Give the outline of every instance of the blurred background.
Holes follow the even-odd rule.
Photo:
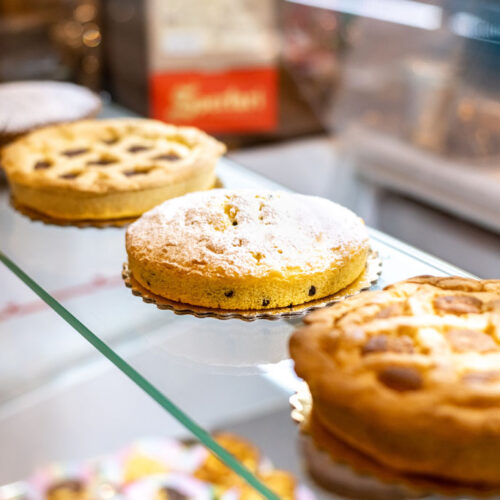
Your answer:
[[[182,125],[194,125],[226,141],[231,159],[295,191],[326,197],[354,209],[370,225],[483,278],[500,278],[500,0],[0,0],[0,83],[28,80],[72,81],[96,92],[103,101],[101,117],[143,115]],[[224,326],[214,320],[156,316],[157,311],[136,299],[120,314],[114,314],[129,295],[119,275],[123,246],[120,232],[64,228],[64,237],[52,240],[54,228],[39,226],[20,216],[8,219],[7,239],[46,279],[54,284],[48,291],[75,311],[114,348],[158,382],[165,393],[209,430],[223,426],[253,438],[282,467],[303,474],[295,446],[296,430],[289,417],[288,397],[295,389],[278,368],[243,372],[190,364],[169,352],[187,339],[198,345],[200,331],[220,334]],[[0,265],[0,339],[4,356],[0,365],[0,484],[28,475],[34,464],[93,456],[141,435],[180,434],[184,429],[97,353],[4,267]],[[242,339],[257,333],[269,340],[272,327],[259,325],[254,331],[239,324]],[[68,268],[74,253],[93,270]],[[428,272],[420,253],[407,253],[423,265],[412,273]],[[228,334],[239,334],[236,325],[222,321]],[[38,248],[29,245],[31,235],[41,235]],[[8,196],[5,181],[0,180],[0,199]],[[286,338],[292,326],[284,324],[280,337]],[[269,347],[257,336],[258,346]]]
[[[500,277],[500,4],[494,0],[446,0],[436,1],[388,0],[168,0],[0,0],[0,81],[47,79],[74,81],[101,93],[105,100],[104,114],[118,104],[130,112],[180,124],[197,126],[227,141],[232,156],[243,164],[297,191],[329,197],[356,210],[368,223],[483,277]]]

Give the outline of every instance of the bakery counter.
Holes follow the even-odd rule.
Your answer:
[[[287,338],[297,320],[245,322],[239,321],[221,321],[208,318],[201,321],[191,316],[177,316],[169,311],[160,310],[136,297],[125,287],[121,276],[122,266],[126,259],[124,240],[125,229],[112,227],[103,229],[91,228],[61,227],[33,221],[15,211],[9,204],[8,196],[5,192],[0,199],[3,206],[0,215],[0,222],[2,259],[24,280],[55,307],[70,325],[85,329],[107,344],[113,345],[129,338],[137,339],[160,336],[164,341],[163,350],[172,356],[213,367],[218,370],[253,371],[255,367],[276,363],[287,358]],[[382,259],[382,273],[376,284],[376,288],[419,274],[447,274],[466,275],[466,273],[371,228],[370,235],[372,248]],[[218,165],[218,176],[222,185],[232,188],[280,189],[279,185],[246,170],[233,162],[223,159]],[[17,296],[17,289],[9,286],[10,296],[4,305],[6,318],[18,318],[26,307]]]
[[[253,414],[258,421],[275,423],[277,419],[264,416],[287,413],[288,399],[298,386],[288,356],[288,338],[300,319],[243,321],[179,316],[144,302],[124,286],[121,273],[125,259],[124,228],[63,227],[33,220],[19,213],[10,205],[7,193],[2,193],[0,200],[0,259],[14,274],[2,269],[1,310],[0,332],[14,355],[4,369],[9,371],[0,393],[4,401],[1,426],[2,460],[7,449],[24,448],[18,456],[32,459],[7,460],[4,481],[14,479],[45,456],[51,459],[94,455],[118,444],[136,433],[156,432],[162,428],[161,407],[173,417],[164,430],[169,434],[179,434],[188,430],[213,449],[214,443],[202,428],[221,428],[249,418],[248,437],[262,442],[262,431],[269,435],[271,428],[252,423]],[[390,283],[421,274],[468,276],[463,271],[375,230],[370,230],[371,247],[382,259],[382,272],[374,288],[381,288]],[[278,185],[223,158],[216,169],[221,185],[231,188],[281,189]],[[263,447],[278,465],[286,464],[289,451],[271,439]],[[96,356],[83,339],[110,361],[144,392],[140,391],[120,375],[120,391],[112,388],[118,373]],[[84,444],[67,447],[64,435],[78,436],[81,425],[90,430]],[[98,393],[99,413],[85,407],[85,400],[74,396],[86,392],[91,402],[92,391]],[[120,419],[107,410],[115,398],[122,411]],[[25,440],[20,437],[37,429],[38,421],[45,431]],[[100,447],[92,434],[101,435],[100,423],[107,422]],[[45,437],[58,433],[60,426],[61,438],[54,441]],[[85,389],[77,385],[74,378],[83,377]],[[123,414],[130,413],[134,416],[123,421]],[[32,446],[38,450],[36,454],[29,453]]]

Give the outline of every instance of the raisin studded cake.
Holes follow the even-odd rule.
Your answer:
[[[128,228],[126,239],[129,269],[139,284],[155,294],[177,302],[218,309],[245,310],[280,308],[304,303],[330,295],[344,288],[358,278],[365,268],[369,245],[367,231],[361,219],[347,209],[326,199],[283,192],[217,189],[209,192],[194,193],[168,201],[145,214]]]

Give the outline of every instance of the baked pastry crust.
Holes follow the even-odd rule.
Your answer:
[[[362,220],[347,209],[325,199],[282,192],[266,192],[250,190],[218,190],[191,194],[168,201],[145,214],[127,229],[126,242],[130,271],[139,284],[153,293],[177,302],[219,309],[250,310],[285,307],[328,296],[352,283],[364,270],[369,249],[367,232]]]
[[[224,145],[195,128],[187,127],[177,127],[153,120],[141,119],[113,119],[109,120],[89,120],[43,128],[19,139],[2,150],[2,161],[16,202],[58,219],[80,220],[85,219],[111,219],[137,216],[165,200],[195,190],[209,189],[214,186],[216,161],[225,150]]]
[[[259,450],[250,442],[238,436],[228,433],[221,433],[215,436],[216,441],[228,451],[243,465],[249,470],[272,491],[278,495],[281,500],[293,500],[301,498],[296,493],[296,480],[290,473],[270,467],[268,463],[263,465]],[[213,454],[209,454],[204,462],[194,473],[195,478],[215,486],[218,497],[229,490],[238,491],[238,500],[258,500],[263,497],[244,481],[240,476],[230,469]]]
[[[421,276],[386,287],[383,291],[365,292],[327,309],[315,312],[306,318],[306,326],[294,333],[289,344],[297,374],[307,382],[312,393],[314,413],[321,425],[338,438],[380,463],[402,473],[419,474],[470,484],[500,484],[500,280],[477,280],[458,277],[442,277]]]
[[[200,480],[217,486],[224,490],[228,489],[235,485],[243,484],[244,480],[221,461],[214,455],[214,454],[209,453],[205,460],[195,472],[194,477]],[[259,469],[261,458],[259,450],[250,442],[240,437],[230,433],[220,433],[215,436],[216,442],[228,451],[243,465],[253,473],[256,474]]]

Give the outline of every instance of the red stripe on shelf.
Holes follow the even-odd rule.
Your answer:
[[[121,276],[115,276],[107,277],[96,275],[91,281],[84,283],[61,289],[51,292],[51,295],[60,302],[75,298],[87,296],[104,289],[114,288],[122,284],[122,280]],[[8,302],[4,307],[0,309],[0,322],[8,320],[18,316],[23,316],[39,312],[50,307],[41,300],[35,300],[27,303]]]

